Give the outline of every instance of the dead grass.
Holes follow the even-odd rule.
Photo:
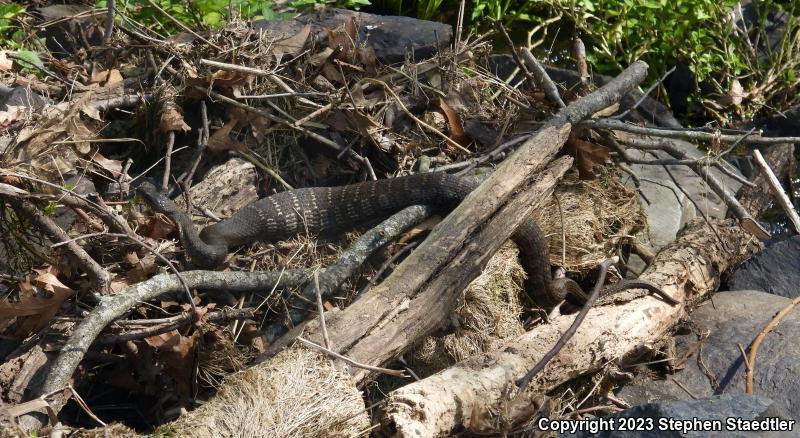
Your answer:
[[[315,352],[301,348],[291,348],[276,356],[267,364],[261,364],[228,377],[213,399],[197,409],[183,416],[160,432],[178,431],[182,436],[203,437],[345,437],[354,435],[370,426],[370,421],[365,410],[360,391],[353,386],[347,373],[337,370],[328,359]]]

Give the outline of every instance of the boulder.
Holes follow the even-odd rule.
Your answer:
[[[765,249],[739,265],[728,280],[728,288],[736,290],[741,289],[754,289],[789,298],[795,298],[800,295],[800,236],[794,236],[783,241],[772,244]]]
[[[607,424],[613,424],[616,430],[596,433],[581,432],[576,435],[582,437],[680,437],[777,437],[800,436],[800,428],[792,418],[787,415],[768,398],[743,394],[724,394],[696,400],[664,401],[635,406],[620,413],[603,418]],[[760,427],[768,430],[751,431],[756,424]],[[622,428],[635,430],[619,430]]]
[[[308,14],[302,15],[291,21],[283,20],[261,20],[253,22],[253,29],[267,33],[269,37],[277,39],[288,38],[298,33],[305,25],[310,25],[313,32],[318,34],[320,41],[326,44],[327,30],[339,28],[351,17],[355,17],[358,30],[358,40],[374,50],[378,60],[384,64],[402,63],[408,55],[414,62],[430,58],[441,48],[447,47],[451,44],[453,33],[452,26],[442,23],[397,16],[384,16],[332,8],[325,8]]]
[[[792,300],[759,291],[743,290],[715,294],[711,299],[696,309],[690,316],[695,332],[675,337],[676,349],[674,356],[679,358],[693,350],[682,370],[662,380],[645,379],[634,384],[624,386],[616,394],[633,405],[669,399],[677,400],[692,397],[708,397],[721,394],[744,394],[746,369],[738,344],[746,348],[771,318]],[[800,403],[796,396],[800,389],[800,343],[795,342],[800,336],[800,313],[792,312],[764,340],[758,350],[754,379],[754,391],[756,395],[768,397],[779,407],[794,418],[800,417]],[[710,333],[705,340],[699,340],[697,334],[706,332]],[[703,342],[701,349],[694,348],[697,342]],[[698,361],[698,350],[702,356],[702,361]]]

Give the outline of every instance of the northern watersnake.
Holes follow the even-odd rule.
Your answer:
[[[189,216],[178,208],[176,204],[148,182],[141,183],[137,191],[155,210],[168,216],[177,224],[183,245],[193,263],[201,268],[214,269],[221,267],[230,249],[256,241],[273,242],[282,240],[303,232],[328,235],[355,228],[361,225],[385,218],[406,207],[419,204],[434,206],[446,212],[457,206],[479,183],[475,180],[460,177],[441,172],[433,172],[358,183],[344,186],[303,188],[278,193],[251,203],[229,218],[205,227],[198,233]],[[520,262],[526,272],[525,291],[539,305],[548,310],[569,297],[572,301],[585,302],[586,295],[576,282],[568,278],[553,278],[550,268],[548,241],[533,219],[525,221],[510,237],[518,245]],[[614,285],[604,291],[604,295],[624,289],[643,288],[656,293],[672,304],[678,303],[652,283],[641,280],[627,280]]]

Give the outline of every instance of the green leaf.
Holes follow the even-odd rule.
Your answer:
[[[44,64],[35,52],[30,51],[26,50],[20,50],[15,52],[14,52],[18,57],[22,59],[27,62],[20,62],[16,60],[14,62],[19,64],[22,68],[30,68],[31,64],[44,70]]]

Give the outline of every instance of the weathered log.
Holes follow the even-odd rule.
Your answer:
[[[612,104],[643,80],[648,66],[642,62],[636,62],[609,84],[570,105],[555,116],[503,163],[485,182],[469,195],[393,273],[381,284],[343,310],[326,315],[328,333],[335,351],[363,364],[379,365],[397,356],[423,337],[446,323],[460,293],[479,273],[485,261],[542,200],[565,169],[563,160],[555,163],[548,172],[541,174],[536,189],[524,191],[535,196],[526,202],[527,196],[514,196],[560,149],[575,123]],[[302,331],[304,336],[320,343],[322,338],[318,322],[314,320],[294,329],[275,344],[267,354],[278,351]],[[362,383],[372,375],[364,369],[352,369],[355,380]]]
[[[551,322],[523,335],[508,344],[507,348],[473,357],[435,375],[401,388],[390,394],[383,416],[383,424],[401,436],[443,436],[459,425],[476,432],[489,432],[500,423],[494,413],[516,411],[507,407],[515,388],[513,382],[524,375],[553,345],[570,325],[574,315],[553,318]],[[685,312],[685,306],[671,306],[654,296],[641,296],[620,306],[620,299],[614,300],[616,305],[593,308],[575,335],[529,386],[528,395],[544,392],[568,380],[599,369],[608,362],[630,354],[635,354],[661,338]],[[662,249],[652,264],[641,277],[660,285],[668,294],[686,304],[718,288],[721,273],[750,255],[750,235],[733,222],[713,221],[722,241],[718,240],[704,221],[698,220],[690,224],[675,242]],[[514,418],[503,418],[502,424],[513,422]],[[634,298],[636,293],[628,293],[624,299]]]

